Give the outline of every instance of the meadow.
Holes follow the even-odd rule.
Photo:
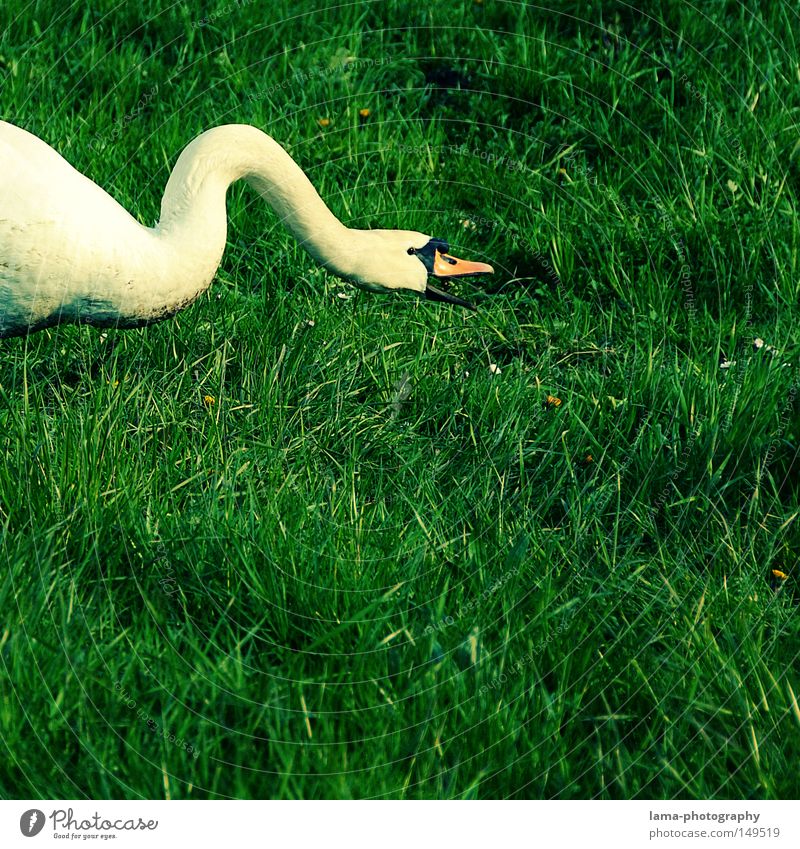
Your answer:
[[[798,548],[800,332],[798,326],[800,147],[800,20],[792,3],[723,2],[632,5],[555,0],[543,7],[509,0],[333,3],[239,0],[194,4],[4,0],[0,32],[0,115],[42,137],[147,225],[157,222],[161,192],[179,151],[199,132],[221,123],[254,123],[287,147],[336,214],[351,227],[407,227],[449,240],[454,254],[494,263],[493,278],[454,287],[477,311],[356,290],[316,267],[254,192],[240,183],[230,190],[228,247],[216,281],[200,301],[171,321],[131,332],[66,326],[0,343],[0,793],[3,798],[792,798],[800,788]]]

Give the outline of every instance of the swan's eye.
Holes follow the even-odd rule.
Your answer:
[[[408,248],[407,252],[409,255],[413,255],[416,254],[416,249],[412,247]]]

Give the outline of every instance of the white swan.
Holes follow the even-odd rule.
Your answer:
[[[268,202],[305,249],[330,272],[371,290],[410,289],[431,299],[467,306],[471,305],[428,284],[428,276],[448,278],[493,273],[490,265],[463,261],[449,255],[448,243],[414,231],[348,229],[331,213],[301,169],[275,140],[248,124],[219,126],[199,135],[182,152],[172,172],[162,200],[160,221],[153,229],[140,225],[123,207],[35,135],[0,120],[0,338],[24,334],[62,323],[87,323],[100,326],[136,327],[167,318],[193,302],[211,284],[225,248],[227,223],[225,197],[229,184],[244,177]]]

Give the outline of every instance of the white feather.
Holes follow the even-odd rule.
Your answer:
[[[358,230],[347,228],[331,213],[301,169],[278,143],[256,128],[245,125],[223,125],[201,134],[183,150],[166,185],[159,222],[153,229],[139,224],[123,207],[36,136],[0,120],[0,337],[18,335],[67,321],[133,327],[166,318],[194,301],[212,283],[227,241],[226,191],[232,182],[244,178],[268,201],[286,226],[313,257],[336,275],[371,288],[425,290],[427,274],[423,264],[407,250],[424,246],[430,237],[414,231]]]

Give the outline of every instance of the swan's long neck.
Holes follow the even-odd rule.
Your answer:
[[[264,197],[296,239],[315,259],[335,273],[345,276],[349,273],[346,248],[358,239],[358,231],[349,230],[332,214],[302,170],[279,144],[258,129],[245,125],[227,125],[212,129],[199,136],[183,150],[171,174],[161,203],[161,217],[155,231],[160,241],[174,253],[176,261],[192,264],[202,279],[197,281],[205,288],[216,270],[225,246],[227,223],[225,196],[231,182],[244,178]]]
[[[209,286],[221,261],[227,234],[226,192],[231,183],[244,177],[263,196],[303,247],[326,268],[355,282],[374,282],[384,272],[389,286],[403,275],[384,258],[384,231],[350,230],[334,217],[301,169],[282,147],[258,129],[243,124],[216,127],[196,138],[181,154],[165,188],[159,224],[152,229],[141,225],[114,199],[38,138],[12,125],[0,123],[0,338],[67,322],[132,327],[166,318],[191,303]],[[424,280],[414,285],[424,290]],[[417,233],[420,245],[426,238]]]

